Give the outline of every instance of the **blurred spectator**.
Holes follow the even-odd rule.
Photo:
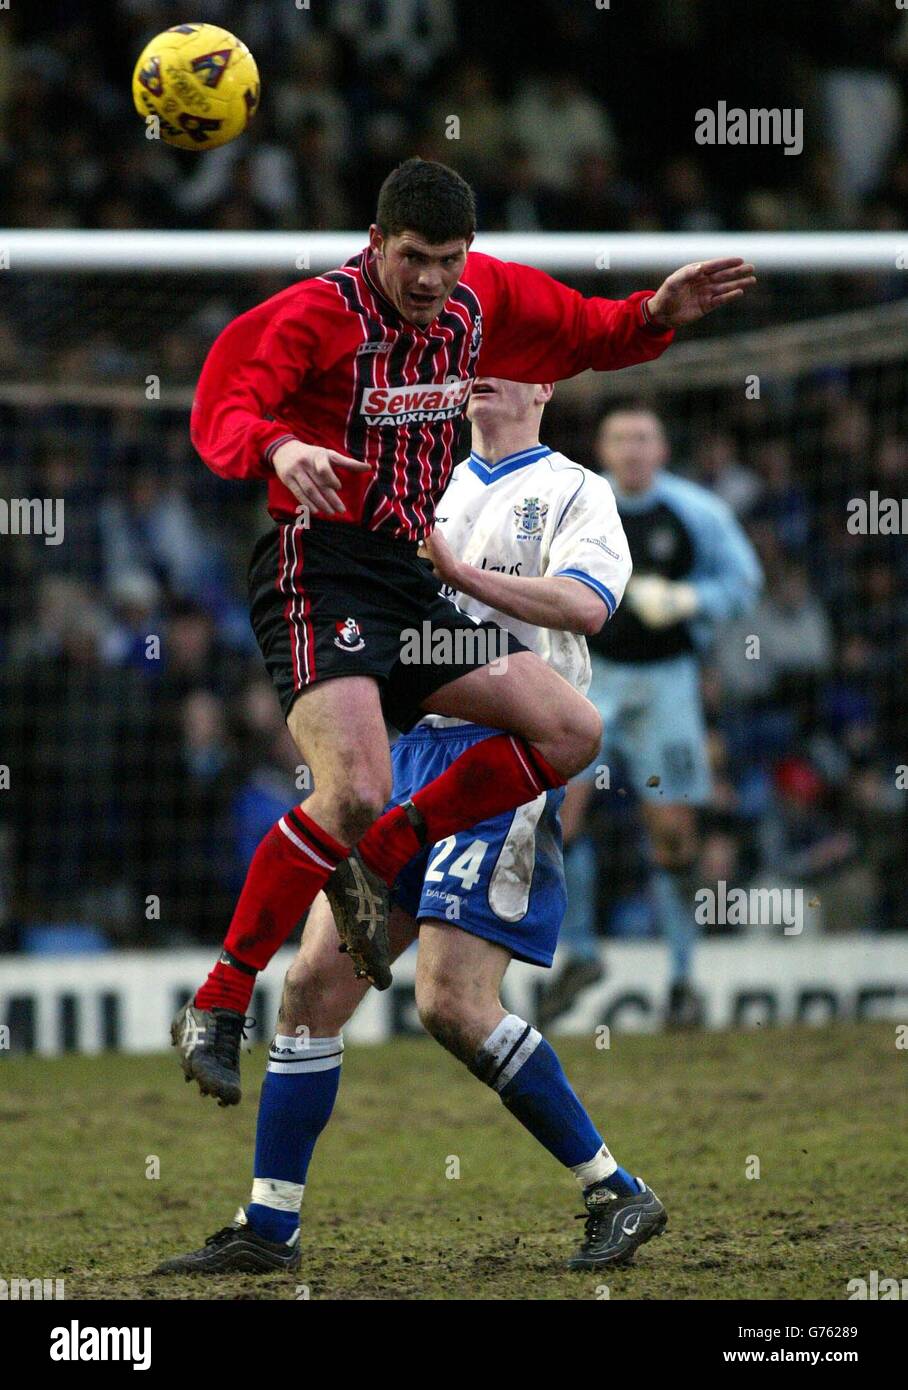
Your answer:
[[[328,146],[326,127],[322,116],[313,111],[301,119],[296,134],[293,155],[296,198],[291,211],[291,226],[325,230],[344,228],[354,225],[356,219],[348,196],[345,172]]]
[[[390,62],[400,62],[411,79],[423,77],[432,72],[456,42],[455,7],[451,0],[364,0],[335,0],[331,13],[331,23],[352,45],[360,65],[366,69],[374,69]]]
[[[801,685],[809,678],[819,677],[829,668],[833,654],[832,629],[823,607],[810,591],[805,570],[801,565],[790,562],[767,575],[767,589],[753,612],[745,618],[725,625],[717,642],[716,659],[730,694],[742,698],[785,694],[795,681]],[[750,659],[740,659],[750,637],[759,638],[758,654]]]
[[[482,202],[485,224],[492,230],[519,231],[532,231],[541,229],[548,203],[534,179],[530,154],[523,146],[510,142],[503,147],[500,167],[489,179]]]
[[[122,496],[108,496],[102,504],[100,515],[106,582],[115,587],[124,574],[130,576],[142,571],[165,584],[174,596],[204,598],[217,568],[216,549],[199,525],[181,491],[164,485],[156,472],[142,466],[128,480]]]
[[[352,94],[354,120],[357,133],[350,157],[358,199],[356,220],[360,226],[367,226],[374,217],[376,192],[389,170],[400,158],[399,152],[413,141],[421,111],[418,94],[408,76],[405,64],[395,55],[366,76]]]
[[[716,199],[709,194],[701,163],[689,155],[675,157],[661,170],[657,183],[662,224],[670,231],[718,231],[725,225]]]
[[[696,443],[693,459],[696,478],[718,495],[735,513],[739,518],[747,516],[752,510],[761,490],[760,480],[753,471],[742,464],[738,458],[734,440],[729,433],[712,432],[701,437]]]
[[[323,135],[324,156],[338,167],[347,156],[353,133],[349,108],[339,81],[340,55],[335,36],[327,34],[308,34],[294,47],[291,60],[284,71],[278,75],[274,95],[275,125],[288,145],[293,145],[301,121],[316,116]]]
[[[44,634],[27,646],[22,642],[3,676],[3,740],[15,772],[3,801],[14,835],[16,872],[10,910],[31,921],[78,920],[88,907],[85,898],[106,883],[111,888],[122,880],[128,809],[136,782],[135,754],[144,747],[141,732],[148,714],[139,676],[104,665],[101,650],[107,623],[98,608],[70,581],[68,597],[64,599],[58,579],[45,585],[45,604],[39,614]],[[134,924],[140,920],[138,903],[132,903]],[[97,902],[93,897],[89,920],[94,919]]]
[[[157,674],[161,666],[158,660],[149,658],[149,638],[154,637],[156,628],[161,625],[155,620],[160,611],[161,591],[157,581],[150,573],[140,570],[133,571],[121,570],[109,581],[108,591],[114,616],[114,623],[102,647],[103,656],[108,664],[133,667],[147,674]]]
[[[822,95],[825,112],[825,129],[835,151],[840,194],[847,198],[858,198],[877,188],[902,129],[903,113],[898,85],[889,74],[856,64],[854,66],[831,69],[822,77]]]
[[[233,908],[230,804],[237,773],[234,750],[228,736],[227,708],[219,696],[201,686],[180,697],[173,688],[156,708],[155,741],[158,757],[148,771],[149,785],[142,816],[133,815],[132,824],[135,832],[136,870],[145,894],[154,892],[161,900],[161,925],[167,930],[198,941],[220,941]]]
[[[856,875],[859,881],[857,896],[865,899],[872,891],[872,879],[856,862],[858,842],[851,830],[838,828],[828,806],[827,788],[814,766],[804,757],[792,756],[780,762],[776,770],[776,796],[773,811],[760,825],[760,836],[764,863],[771,865],[773,878],[803,888],[808,885],[805,907],[824,908],[826,930],[853,929],[853,900],[844,885]]]
[[[428,125],[436,132],[444,132],[449,116],[456,116],[459,124],[456,142],[452,142],[452,151],[449,162],[456,156],[456,164],[464,176],[483,186],[493,179],[506,156],[505,152],[509,137],[506,106],[495,92],[493,75],[488,66],[475,57],[459,64],[448,74],[441,94],[432,105]]]
[[[569,71],[521,81],[513,101],[510,116],[510,125],[517,139],[529,153],[534,176],[545,188],[564,192],[569,185],[573,160],[592,154],[613,155],[616,148],[616,136],[605,106],[593,95],[584,89]]]
[[[239,703],[239,714],[248,753],[243,777],[237,788],[232,805],[235,852],[233,886],[238,893],[242,885],[247,867],[260,840],[289,805],[303,801],[313,789],[308,772],[303,766],[297,749],[275,703],[270,682],[258,677],[246,686]]]
[[[40,566],[44,574],[67,574],[95,585],[103,576],[102,543],[98,514],[101,490],[92,476],[85,450],[73,440],[66,445],[52,437],[36,448],[36,464],[28,495],[46,499],[61,509],[63,521],[62,544],[42,547]],[[33,548],[28,548],[33,563],[37,563]]]
[[[619,177],[613,158],[608,152],[588,151],[580,155],[573,167],[571,181],[562,194],[549,201],[555,215],[548,220],[554,225],[585,231],[622,231],[628,229],[633,211],[641,202],[640,192]]]
[[[761,481],[759,496],[752,504],[753,520],[768,522],[782,548],[793,554],[799,553],[805,545],[809,537],[810,522],[806,494],[794,477],[790,445],[787,440],[776,438],[764,442],[754,453],[754,462]]]

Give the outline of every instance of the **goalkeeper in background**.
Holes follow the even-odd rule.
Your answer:
[[[569,1009],[580,992],[603,974],[595,928],[596,848],[582,830],[598,767],[618,756],[640,801],[650,844],[651,892],[657,923],[670,951],[670,981],[665,1022],[673,1026],[695,1026],[702,1021],[702,1006],[691,982],[695,939],[692,875],[699,850],[697,808],[709,804],[711,784],[699,680],[700,661],[718,623],[752,608],[762,585],[761,566],[749,541],[729,508],[708,489],[665,471],[669,446],[660,417],[647,406],[631,405],[610,411],[601,422],[597,444],[598,463],[613,487],[635,569],[619,612],[590,642],[592,679],[588,695],[603,719],[604,739],[600,757],[569,785],[563,810],[568,907],[561,938],[568,959],[543,999],[540,1020],[543,1024]]]

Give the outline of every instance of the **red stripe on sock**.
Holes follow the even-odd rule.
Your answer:
[[[284,817],[272,827],[255,851],[223,946],[243,963],[261,971],[289,936],[337,865],[350,851],[297,807],[293,812],[293,825]],[[222,1007],[243,1010],[249,1005],[255,978],[219,961],[197,994],[195,1002],[201,1008]]]
[[[531,785],[536,786],[536,795],[538,795],[543,789],[529,759],[525,757],[519,741],[512,736],[510,741],[516,757],[524,768],[527,778]]]
[[[535,769],[540,782],[539,791],[552,789],[566,785],[567,780],[541,753],[538,748],[521,738],[514,736],[513,740],[522,750]]]

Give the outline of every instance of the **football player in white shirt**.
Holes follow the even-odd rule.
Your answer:
[[[498,991],[512,958],[550,967],[566,903],[559,812],[563,787],[428,847],[408,864],[396,882],[389,928],[392,961],[418,936],[416,1004],[425,1029],[491,1088],[532,1135],[579,1180],[587,1210],[586,1238],[569,1263],[573,1269],[629,1263],[637,1247],[662,1231],[667,1221],[664,1205],[646,1184],[618,1165],[568,1081],[554,1050],[531,1024],[502,1008]],[[506,625],[583,694],[590,682],[590,665],[585,636],[597,632],[619,604],[631,571],[629,550],[611,487],[605,479],[539,442],[540,419],[554,387],[479,378],[468,409],[475,450],[454,471],[425,548],[449,598],[478,621],[491,619]],[[299,1265],[299,1217],[309,1159],[335,1103],[343,1050],[342,1029],[370,987],[339,957],[337,932],[325,896],[320,894],[308,917],[299,954],[288,974],[260,1102],[252,1201],[200,1251],[166,1262],[161,1272],[293,1269]],[[499,734],[499,730],[433,714],[398,739],[392,750],[395,805],[439,774],[471,743]]]

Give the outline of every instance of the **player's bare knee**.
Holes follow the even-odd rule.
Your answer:
[[[564,712],[562,725],[558,737],[558,756],[550,760],[566,778],[575,776],[596,759],[600,751],[603,731],[602,719],[594,705],[585,699],[578,699]]]
[[[297,961],[292,965],[285,978],[279,1013],[279,1030],[287,1034],[298,1033],[305,1028],[312,1037],[333,1036],[340,1031],[351,1015],[358,1001],[351,1001],[343,981],[336,977],[314,969],[303,961]]]
[[[583,770],[597,757],[601,746],[602,725],[598,713],[593,706],[589,705],[589,713],[581,707],[573,705],[567,710],[552,711],[549,724],[543,735],[532,740],[544,757],[565,779],[569,779]]]
[[[309,977],[296,961],[285,977],[282,992],[278,1016],[279,1031],[286,1034],[293,1033],[299,1026],[308,1026],[311,1015],[311,990]]]
[[[599,755],[601,749],[604,728],[601,714],[590,701],[585,700],[582,709],[582,714],[578,715],[577,748],[577,765],[571,775],[575,775],[590,765]]]
[[[463,1014],[463,1002],[456,989],[448,982],[436,980],[418,982],[416,992],[417,1009],[421,1022],[431,1036],[455,1056],[468,1063],[471,1057],[469,1034]]]

